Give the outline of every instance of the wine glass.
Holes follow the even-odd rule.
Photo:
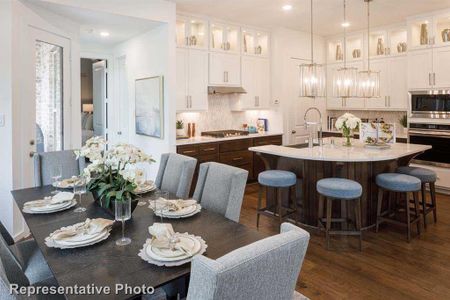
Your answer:
[[[116,240],[116,245],[120,246],[124,246],[129,244],[131,243],[131,239],[127,237],[124,236],[125,226],[125,221],[129,220],[131,217],[131,202],[130,198],[125,200],[116,200],[114,201],[115,211],[115,220],[118,221],[122,222],[122,236],[120,239]]]
[[[86,208],[82,206],[82,194],[86,193],[86,179],[82,176],[81,176],[77,178],[77,180],[74,185],[73,190],[74,194],[78,195],[79,197],[79,207],[74,210],[74,212],[78,213],[85,212],[86,210]]]
[[[58,183],[62,176],[62,166],[58,164],[57,164],[53,166],[52,165],[51,172],[52,184],[54,188],[51,193],[52,194],[57,194],[58,192]]]
[[[136,172],[135,181],[138,186],[142,188],[143,186],[146,182],[146,173],[145,169],[141,168],[138,168],[134,171]],[[143,206],[146,205],[147,202],[143,199],[141,198],[138,203],[139,206]]]
[[[151,195],[150,199],[151,207],[155,214],[155,215],[159,215],[162,224],[163,222],[163,216],[165,209],[166,211],[166,205],[161,201],[157,201],[161,198],[168,200],[169,196],[169,192],[167,191],[156,191]]]

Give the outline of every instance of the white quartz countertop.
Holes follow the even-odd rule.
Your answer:
[[[265,132],[267,133],[259,134],[260,133],[251,134],[244,136],[238,136],[219,138],[203,136],[199,136],[187,139],[181,139],[176,141],[176,146],[187,145],[206,143],[217,142],[233,140],[244,139],[252,138],[265,137],[281,135],[284,133],[276,132]]]
[[[392,144],[390,149],[373,149],[365,148],[363,143],[358,141],[354,141],[351,147],[342,146],[342,141],[339,139],[335,140],[336,144],[332,146],[329,142],[329,139],[324,139],[324,145],[311,148],[295,148],[271,145],[252,147],[248,150],[255,152],[297,159],[323,161],[348,162],[367,162],[393,160],[413,154],[420,153],[433,147],[426,145],[399,143]]]

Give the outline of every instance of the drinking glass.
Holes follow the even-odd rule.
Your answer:
[[[141,168],[138,168],[135,170],[136,174],[135,181],[138,186],[143,186],[146,182],[146,173],[145,169]],[[138,203],[139,206],[143,206],[147,204],[147,202],[143,199],[141,198]]]
[[[163,215],[166,209],[166,206],[160,203],[157,206],[157,201],[159,198],[163,198],[167,200],[169,199],[169,192],[167,191],[156,191],[151,195],[150,199],[151,207],[155,214],[160,216],[161,223],[163,223]]]
[[[82,194],[86,193],[86,179],[82,176],[80,176],[75,183],[74,186],[73,190],[74,194],[78,195],[79,197],[79,207],[74,210],[74,212],[79,213],[86,211],[86,208],[82,206]]]
[[[55,194],[58,193],[58,183],[62,176],[62,166],[58,164],[53,166],[52,165],[51,172],[52,184],[54,188],[51,193],[51,194]]]
[[[129,199],[125,200],[118,200],[114,201],[115,211],[115,220],[118,221],[122,222],[122,237],[116,241],[116,245],[121,246],[123,246],[127,245],[131,243],[131,239],[127,237],[124,236],[125,226],[125,221],[129,220],[131,217],[131,201],[132,200]]]

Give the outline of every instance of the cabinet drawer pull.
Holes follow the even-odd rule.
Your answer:
[[[188,150],[181,152],[184,154],[194,153],[197,151],[193,150]]]
[[[214,151],[217,149],[213,147],[209,148],[206,148],[202,150],[204,151]]]
[[[239,161],[245,159],[242,157],[236,157],[238,158],[234,158],[231,160],[235,161]]]

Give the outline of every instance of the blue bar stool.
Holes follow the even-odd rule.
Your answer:
[[[297,177],[294,172],[279,170],[268,170],[262,172],[258,175],[259,191],[257,213],[257,228],[259,228],[260,215],[264,215],[272,217],[278,217],[280,225],[285,217],[294,213],[295,222],[297,222],[297,216],[296,189]],[[262,207],[262,193],[264,188],[266,189],[269,187],[275,189],[275,205],[271,207]],[[292,209],[289,202],[287,207],[282,206],[282,189],[286,187],[289,191],[289,201],[290,203],[293,198]],[[283,215],[282,209],[286,209],[286,213]],[[268,211],[272,208],[274,212],[273,214]],[[293,193],[294,197],[291,197]]]
[[[359,245],[360,251],[362,250],[361,211],[361,204],[362,186],[357,182],[352,180],[341,178],[326,178],[318,181],[316,185],[317,190],[320,195],[319,199],[318,222],[319,227],[323,227],[323,222],[325,219],[326,225],[326,248],[329,249],[330,239],[330,235],[355,235],[359,236]],[[348,223],[348,219],[341,216],[341,218],[332,218],[332,205],[334,200],[345,201],[354,201],[355,223],[355,230],[331,230],[331,223],[333,222]],[[325,202],[326,198],[326,219],[323,218],[323,210]]]
[[[427,226],[426,216],[432,211],[435,224],[437,221],[436,195],[435,188],[435,183],[437,179],[437,174],[433,171],[425,168],[417,167],[403,166],[396,169],[398,173],[409,175],[418,178],[421,182],[421,200],[419,203],[422,207],[421,211],[423,215],[424,228],[428,227]],[[431,204],[427,203],[426,198],[426,187],[427,183],[429,186],[431,200]]]
[[[411,238],[411,225],[415,223],[417,224],[417,231],[420,236],[420,217],[418,209],[419,205],[418,198],[418,193],[421,188],[421,182],[418,178],[408,175],[396,173],[383,173],[376,176],[376,183],[378,186],[377,218],[376,225],[376,232],[378,232],[379,226],[382,222],[388,222],[407,227],[407,241],[410,242]],[[396,193],[406,193],[405,209],[406,213],[406,223],[392,218],[396,213],[389,208],[385,211],[381,213],[384,194],[385,191]],[[410,211],[409,194],[412,193],[414,201],[414,215],[412,219]]]

